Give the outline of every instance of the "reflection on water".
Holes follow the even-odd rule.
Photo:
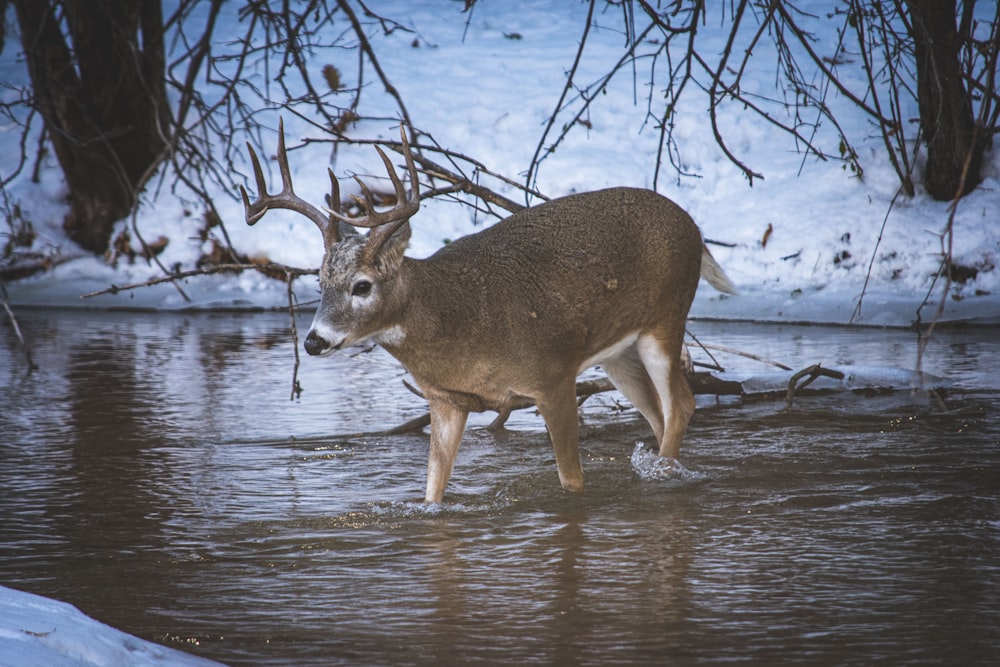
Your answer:
[[[678,480],[642,479],[629,462],[635,442],[651,438],[643,421],[609,395],[587,401],[582,418],[582,443],[589,490],[580,498],[561,492],[544,429],[536,415],[521,412],[500,435],[474,427],[466,437],[444,507],[422,506],[427,437],[364,438],[335,435],[382,430],[423,413],[422,403],[401,385],[402,372],[381,351],[302,361],[302,398],[288,401],[293,355],[282,315],[158,315],[22,312],[19,318],[39,369],[30,374],[8,328],[0,334],[0,583],[71,602],[105,623],[235,665],[362,665],[488,662],[569,664],[749,662],[753,664],[990,663],[1000,649],[1000,392],[1000,338],[994,330],[939,331],[923,368],[956,383],[944,402],[906,394],[804,398],[789,412],[780,404],[701,398],[682,455],[689,474]],[[915,335],[906,332],[694,323],[699,338],[801,367],[814,363],[913,366]],[[758,370],[751,361],[721,356],[725,366]]]

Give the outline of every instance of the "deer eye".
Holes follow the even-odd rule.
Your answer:
[[[372,282],[365,280],[360,280],[353,285],[352,290],[352,296],[365,296],[369,294],[372,287]]]

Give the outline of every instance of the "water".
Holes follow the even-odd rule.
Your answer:
[[[682,453],[681,474],[651,475],[635,443],[651,441],[645,423],[613,395],[591,398],[582,411],[582,446],[588,489],[580,498],[561,492],[543,424],[530,410],[516,414],[502,434],[484,430],[493,415],[477,418],[465,439],[443,506],[422,505],[427,436],[337,436],[382,430],[422,414],[421,401],[402,386],[403,372],[381,351],[301,361],[301,398],[289,401],[293,358],[286,317],[276,314],[151,315],[22,311],[18,316],[39,368],[31,374],[8,326],[0,334],[0,583],[73,603],[86,613],[125,631],[235,665],[432,665],[448,663],[574,664],[991,664],[1000,650],[1000,339],[996,330],[941,330],[929,348],[923,367],[953,385],[943,398],[903,392],[802,397],[786,412],[783,402],[701,398]],[[698,338],[802,367],[818,362],[913,367],[916,337],[911,332],[693,323]],[[756,362],[720,354],[722,364],[738,370],[768,370]]]

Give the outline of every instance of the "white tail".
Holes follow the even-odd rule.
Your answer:
[[[526,398],[536,403],[548,427],[562,487],[580,493],[585,485],[579,456],[575,379],[581,371],[598,363],[652,426],[662,456],[676,458],[695,402],[680,364],[686,318],[701,276],[722,292],[735,290],[704,244],[699,230],[685,210],[653,191],[620,187],[569,196],[518,212],[487,229],[455,241],[423,261],[403,256],[410,236],[409,218],[420,208],[417,174],[404,131],[402,135],[411,188],[408,196],[389,159],[377,148],[393,183],[398,203],[393,209],[378,213],[364,184],[369,217],[349,220],[337,210],[324,212],[300,199],[292,190],[283,136],[279,137],[278,160],[284,188],[277,195],[268,194],[258,158],[250,149],[259,197],[252,203],[243,190],[248,225],[257,222],[270,207],[294,210],[311,219],[322,230],[326,252],[320,272],[321,302],[304,345],[309,355],[323,355],[366,341],[380,344],[406,367],[429,401],[431,430],[426,502],[441,502],[470,411],[501,410]],[[339,233],[340,220],[373,229],[367,236]],[[340,201],[336,181],[331,173],[333,207]]]

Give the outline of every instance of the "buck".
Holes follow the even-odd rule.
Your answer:
[[[270,209],[287,209],[308,217],[321,231],[326,251],[319,274],[321,301],[303,346],[309,355],[324,356],[363,342],[377,343],[402,363],[422,390],[430,409],[430,448],[425,501],[440,503],[457,455],[469,412],[504,410],[516,402],[533,401],[544,419],[554,450],[560,485],[569,492],[583,492],[584,478],[578,449],[577,376],[590,366],[601,365],[612,382],[650,423],[662,456],[676,459],[695,403],[681,363],[686,318],[701,276],[721,292],[735,293],[732,285],[705,245],[698,227],[684,210],[670,200],[649,190],[618,187],[562,197],[521,211],[477,233],[458,239],[423,260],[403,256],[411,234],[409,219],[421,208],[418,176],[405,131],[400,132],[410,186],[409,194],[384,151],[376,146],[394,188],[397,203],[389,210],[377,210],[370,189],[360,180],[368,215],[355,219],[342,213],[338,183],[331,170],[330,208],[322,209],[295,195],[281,127],[276,158],[282,181],[282,191],[270,195],[257,154],[248,143],[258,194],[253,202],[241,187],[247,223],[254,226]],[[367,235],[343,232],[341,222],[371,230]]]

